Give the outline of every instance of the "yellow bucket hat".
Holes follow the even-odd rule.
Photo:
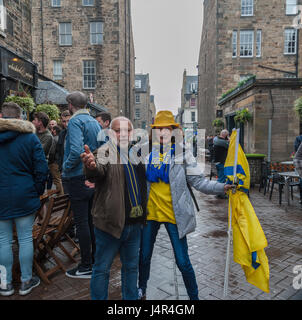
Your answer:
[[[154,122],[154,123],[150,125],[152,128],[157,127],[168,127],[170,126],[179,127],[179,124],[175,122],[174,116],[173,115],[171,111],[159,111],[156,115]]]

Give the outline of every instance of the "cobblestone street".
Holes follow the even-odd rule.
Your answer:
[[[250,198],[268,241],[266,252],[269,260],[270,272],[270,294],[264,293],[257,288],[246,282],[245,277],[240,265],[236,264],[231,260],[229,282],[229,290],[227,298],[223,297],[224,272],[226,255],[227,239],[227,200],[222,200],[196,192],[195,193],[201,210],[197,214],[197,231],[188,236],[189,252],[196,275],[199,288],[199,298],[205,300],[302,300],[302,290],[295,290],[292,285],[294,277],[293,266],[302,264],[302,239],[301,235],[302,211],[296,194],[286,213],[284,204],[280,207],[278,203],[278,191],[274,191],[272,201],[255,187],[251,192]],[[171,245],[165,229],[163,225],[159,232],[154,250],[151,267],[151,276],[148,284],[147,295],[148,300],[188,300],[181,275],[175,264]],[[77,280],[66,277],[61,271],[51,278],[53,284],[49,285],[42,284],[26,297],[21,297],[17,294],[5,299],[25,299],[60,300],[64,299],[83,300],[90,299],[89,280]],[[120,285],[120,262],[117,256],[112,269],[109,292],[109,299],[121,300]],[[66,260],[66,267],[71,267]]]

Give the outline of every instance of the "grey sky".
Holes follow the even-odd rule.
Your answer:
[[[197,71],[202,25],[202,0],[132,0],[132,16],[134,39],[136,62],[136,73],[150,73],[151,93],[155,95],[155,100],[157,111],[165,109],[169,109],[176,114],[181,102],[181,91],[183,71],[186,67],[188,75],[197,75]]]

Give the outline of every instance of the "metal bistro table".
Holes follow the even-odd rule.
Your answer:
[[[284,177],[285,181],[285,192],[286,202],[285,209],[287,212],[288,207],[290,204],[290,195],[289,186],[289,182],[291,178],[300,178],[299,174],[295,171],[291,171],[289,172],[280,172],[278,173],[279,175]]]

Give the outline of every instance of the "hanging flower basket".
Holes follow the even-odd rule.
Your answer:
[[[224,126],[224,121],[222,119],[216,118],[212,123],[213,126],[217,128],[223,128]]]
[[[302,118],[302,97],[298,98],[296,101],[295,99],[294,105],[294,109],[297,115],[301,118]]]
[[[248,111],[247,107],[246,109],[240,110],[236,112],[236,116],[234,118],[235,122],[238,123],[245,123],[249,122],[252,118],[252,114]]]

